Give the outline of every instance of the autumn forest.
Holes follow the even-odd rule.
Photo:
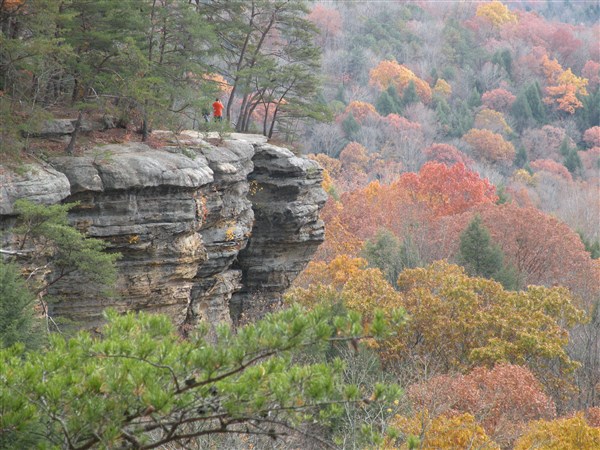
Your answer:
[[[237,329],[221,329],[215,343],[205,333],[183,340],[164,318],[108,315],[109,326],[102,336],[50,337],[32,346],[8,318],[8,299],[31,298],[11,262],[3,262],[0,280],[10,287],[0,292],[0,324],[13,334],[0,332],[0,447],[13,448],[180,448],[199,448],[566,449],[600,449],[600,6],[597,1],[424,1],[130,0],[0,0],[0,162],[12,167],[50,151],[75,155],[91,138],[76,134],[59,148],[43,149],[30,131],[51,117],[106,118],[117,125],[114,138],[161,145],[153,130],[256,133],[319,163],[323,170],[325,240],[278,304],[250,307]],[[86,382],[71,390],[77,371],[63,376],[60,387],[41,395],[41,373],[63,360],[85,372]],[[101,354],[119,347],[131,364],[85,359],[86,352]],[[224,122],[200,120],[216,96],[224,102]],[[221,397],[222,405],[200,408],[195,401]],[[89,394],[80,417],[74,417],[72,405]],[[27,321],[35,329],[35,313],[28,314]],[[13,397],[10,382],[23,392]],[[109,404],[107,391],[120,395]],[[168,369],[160,378],[148,372]],[[60,399],[68,391],[73,403]],[[173,399],[162,396],[172,388]]]

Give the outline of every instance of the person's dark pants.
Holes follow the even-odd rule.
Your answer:
[[[214,117],[215,121],[221,122],[222,120],[222,116],[216,116]]]

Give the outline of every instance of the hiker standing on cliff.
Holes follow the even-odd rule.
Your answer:
[[[212,103],[214,120],[219,122],[222,121],[222,114],[224,106],[223,105],[219,99],[217,98],[213,104]]]

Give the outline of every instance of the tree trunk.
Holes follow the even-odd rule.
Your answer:
[[[71,136],[71,138],[65,150],[65,152],[69,155],[73,155],[74,153],[74,148],[77,137],[81,127],[83,113],[80,109],[75,125],[74,130]]]

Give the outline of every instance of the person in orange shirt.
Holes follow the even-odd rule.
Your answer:
[[[214,120],[217,121],[222,121],[222,114],[224,106],[218,98],[217,98],[215,102],[213,104],[212,103]]]

